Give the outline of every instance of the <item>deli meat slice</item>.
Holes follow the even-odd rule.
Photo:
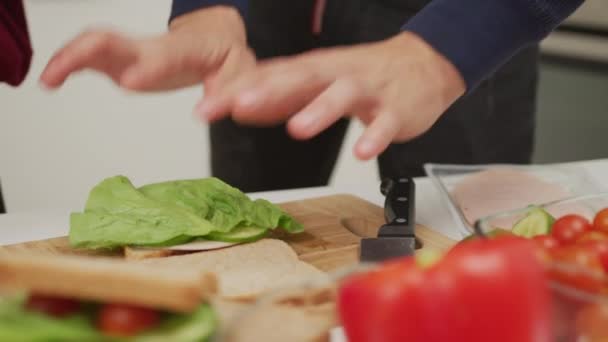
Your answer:
[[[463,213],[468,223],[472,225],[479,219],[486,216],[509,210],[519,209],[531,205],[535,205],[568,197],[570,193],[565,189],[558,185],[550,183],[524,172],[507,168],[496,168],[477,173],[466,178],[455,186],[451,193],[454,200]]]

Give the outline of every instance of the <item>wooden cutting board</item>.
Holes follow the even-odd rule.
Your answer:
[[[361,237],[373,237],[377,234],[377,230],[384,222],[383,208],[357,197],[349,195],[334,195],[330,196],[295,201],[279,204],[283,209],[304,225],[305,229],[304,233],[293,235],[278,232],[271,237],[283,239],[291,246],[302,260],[311,264],[324,271],[331,271],[358,263],[359,243]],[[107,254],[74,250],[70,248],[66,237],[58,238],[5,246],[0,246],[0,250],[11,250],[45,252],[56,254],[83,254],[95,256]],[[426,227],[418,225],[416,230],[422,249],[429,248],[440,250],[447,250],[456,242]]]

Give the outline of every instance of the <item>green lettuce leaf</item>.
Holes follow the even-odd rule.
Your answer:
[[[104,180],[91,191],[84,213],[72,213],[70,220],[70,231],[69,238],[72,246],[80,248],[114,248],[127,245],[156,246],[163,246],[188,242],[196,237],[204,236],[214,230],[214,226],[208,221],[201,218],[189,211],[176,206],[167,205],[148,198],[138,191],[126,177],[118,176]]]
[[[23,309],[23,298],[13,298],[0,300],[0,341],[23,342],[125,342],[129,341],[138,342],[175,341],[185,342],[208,341],[214,332],[218,323],[217,317],[209,305],[202,305],[194,312],[190,314],[169,314],[159,326],[139,336],[127,339],[108,337],[99,332],[92,322],[92,318],[83,313],[60,319]]]
[[[239,190],[215,178],[175,181],[146,185],[137,190],[125,176],[116,176],[103,181],[91,191],[83,213],[72,213],[70,221],[70,244],[77,248],[96,249],[100,248],[109,249],[125,246],[169,246],[188,242],[209,235],[234,237],[232,233],[241,228],[249,227],[264,230],[280,228],[292,233],[302,232],[303,227],[278,207],[265,200],[260,199],[253,201]],[[264,236],[263,231],[258,236]]]
[[[246,195],[239,190],[227,184],[216,178],[207,178],[205,179],[174,181],[160,183],[144,186],[139,189],[145,196],[168,205],[176,205],[193,213],[211,222],[215,227],[214,231],[228,233],[237,227],[259,227],[267,229],[281,228],[290,232],[299,232],[303,230],[301,225],[275,205],[263,199],[253,201]]]
[[[101,335],[96,331],[88,318],[84,314],[62,319],[54,319],[42,314],[23,310],[23,300],[20,298],[0,299],[0,341],[29,342],[47,342],[76,341],[105,342],[110,340]]]

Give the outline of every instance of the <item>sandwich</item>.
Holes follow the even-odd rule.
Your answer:
[[[92,189],[83,211],[71,214],[70,221],[69,243],[73,248],[92,250],[124,250],[127,256],[136,259],[152,256],[166,256],[186,251],[224,248],[236,244],[251,242],[262,239],[275,229],[281,229],[288,233],[298,233],[303,231],[303,226],[277,206],[263,199],[253,200],[239,190],[215,178],[173,181],[151,184],[136,188],[129,179],[123,176],[116,176],[105,179]]]
[[[76,256],[55,256],[46,254],[2,253],[0,257],[0,341],[30,342],[47,341],[88,341],[93,342],[146,341],[209,341],[217,330],[219,318],[210,301],[216,290],[216,280],[213,275],[162,267],[151,268],[138,263],[130,263],[110,258],[95,259]]]
[[[38,254],[11,251],[0,253],[0,341],[23,342],[129,342],[148,342],[165,341],[188,342],[214,340],[232,342],[259,341],[327,341],[329,330],[338,324],[335,312],[335,284],[328,279],[301,280],[277,290],[246,299],[223,298],[219,293],[218,279],[211,273],[205,273],[189,267],[177,267],[159,262],[125,262],[115,258],[91,258],[86,256]],[[243,288],[251,288],[251,283],[239,281],[234,284]]]

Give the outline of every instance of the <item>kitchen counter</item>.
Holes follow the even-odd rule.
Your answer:
[[[36,240],[67,235],[69,224],[69,210],[64,211],[42,212],[18,212],[0,215],[0,245]],[[454,239],[461,239],[460,234],[448,209],[442,201],[439,192],[429,178],[418,178],[416,182],[416,191],[417,221],[422,224],[434,229]],[[264,198],[274,202],[282,202],[341,193],[346,193],[355,195],[381,206],[383,202],[383,197],[380,193],[379,185],[372,187],[355,184],[344,184],[340,186],[332,186],[257,193],[249,194],[254,198]],[[582,166],[596,182],[608,188],[608,159],[570,163]]]

